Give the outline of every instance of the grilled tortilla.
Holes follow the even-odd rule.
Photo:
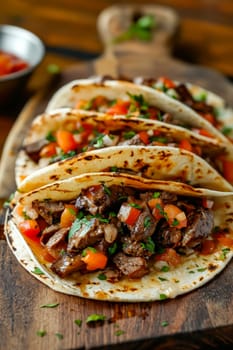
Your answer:
[[[60,88],[52,97],[47,106],[47,111],[51,111],[57,108],[65,107],[86,109],[91,110],[103,111],[107,113],[128,115],[126,117],[134,116],[159,120],[171,124],[176,124],[191,129],[200,134],[204,134],[208,137],[213,137],[227,144],[232,148],[231,144],[224,134],[223,134],[213,125],[194,110],[174,98],[171,98],[162,91],[145,86],[141,86],[127,81],[105,80],[84,79],[82,80],[75,80]]]
[[[21,197],[6,225],[6,235],[8,243],[19,262],[35,277],[56,291],[81,297],[99,300],[141,302],[172,298],[200,287],[215,277],[225,267],[232,257],[232,249],[233,235],[232,230],[233,214],[232,193],[214,191],[197,188],[181,183],[169,181],[157,181],[127,174],[105,173],[89,173],[54,183],[35,190]]]
[[[229,107],[224,99],[216,94],[210,91],[199,86],[194,84],[175,81],[165,77],[160,77],[156,79],[144,79],[139,77],[134,79],[134,83],[146,85],[158,90],[166,93],[169,97],[177,99],[181,102],[185,104],[196,112],[208,121],[222,133],[233,142],[233,110]]]
[[[80,174],[81,172],[102,171],[107,168],[118,168],[135,172],[142,172],[143,176],[147,176],[148,169],[154,169],[152,178],[172,180],[180,179],[185,182],[189,181],[191,184],[218,190],[227,191],[232,189],[231,185],[222,178],[221,174],[228,180],[224,170],[222,158],[231,160],[231,156],[225,146],[215,139],[208,139],[189,130],[176,126],[153,120],[146,120],[133,117],[129,119],[119,116],[111,116],[101,113],[65,109],[38,116],[33,122],[16,161],[16,182],[20,192],[26,192],[56,180]],[[59,130],[66,133],[72,138],[70,149],[65,148],[67,144],[63,145],[58,134]],[[139,147],[151,149],[149,151],[136,149]]]

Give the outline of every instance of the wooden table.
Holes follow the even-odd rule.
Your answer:
[[[204,287],[191,293],[173,300],[156,303],[135,304],[95,302],[55,293],[37,281],[21,268],[8,248],[3,236],[0,238],[0,260],[1,272],[0,295],[0,349],[8,350],[13,349],[98,349],[178,349],[182,348],[199,349],[215,348],[233,344],[232,284],[233,272],[233,263],[217,278]],[[22,26],[40,36],[47,46],[46,57],[33,76],[21,100],[7,108],[0,110],[0,149],[2,149],[8,133],[28,97],[45,88],[52,75],[46,70],[49,64],[57,64],[62,70],[60,85],[76,76],[85,77],[92,73],[91,63],[94,58],[100,56],[103,50],[103,46],[96,29],[96,20],[98,15],[105,7],[115,3],[115,1],[100,0],[95,2],[84,2],[80,0],[40,1],[24,0],[26,1],[9,0],[1,5],[0,22]],[[218,70],[217,73],[200,68],[195,69],[191,66],[184,66],[180,62],[168,60],[168,71],[172,77],[196,81],[202,81],[206,86],[224,96],[232,103],[232,88],[225,77],[233,78],[232,58],[233,54],[232,39],[233,30],[231,25],[232,19],[233,5],[231,0],[217,1],[191,0],[186,2],[179,0],[147,1],[164,5],[172,5],[180,16],[180,29],[174,45],[173,56],[184,62],[194,63]],[[102,313],[108,318],[103,324],[90,327],[84,321],[90,313]],[[136,65],[130,66],[128,62],[123,62],[123,72],[131,70],[131,74],[141,74]],[[39,104],[33,107],[32,114],[41,112],[46,101],[42,100]],[[48,309],[39,307],[48,303],[59,303],[56,308]],[[160,66],[155,66],[154,71],[150,68],[151,74],[160,74]],[[45,330],[47,334],[42,338],[35,333],[40,330]],[[78,319],[83,321],[80,328],[74,321]],[[128,3],[144,3],[141,1],[128,1]]]

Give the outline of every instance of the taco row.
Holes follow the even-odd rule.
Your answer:
[[[12,208],[6,226],[6,234],[9,244],[20,263],[30,272],[38,266],[45,274],[35,276],[55,290],[87,298],[122,301],[144,301],[161,299],[161,295],[172,298],[197,288],[211,279],[225,267],[232,257],[233,237],[232,225],[233,217],[232,191],[233,177],[232,170],[233,160],[232,143],[225,131],[229,122],[221,118],[221,123],[212,122],[195,107],[184,101],[184,92],[191,95],[193,102],[192,88],[169,80],[162,82],[171,85],[167,90],[157,81],[141,81],[144,85],[124,81],[87,79],[72,82],[58,90],[49,102],[45,112],[34,119],[18,155],[15,169],[17,190],[11,203]],[[202,100],[199,107],[211,114],[215,108],[214,95],[206,91],[209,97]],[[166,95],[169,88],[180,93],[181,98]],[[230,110],[222,103],[221,107],[229,118]],[[196,271],[190,275],[190,269]]]

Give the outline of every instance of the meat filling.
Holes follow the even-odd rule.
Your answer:
[[[75,272],[86,273],[97,270],[113,271],[115,277],[126,276],[130,278],[139,278],[149,273],[151,265],[157,254],[161,254],[161,250],[172,249],[178,255],[186,249],[198,250],[204,240],[212,234],[214,227],[214,219],[212,210],[204,205],[205,201],[201,198],[191,198],[164,191],[153,192],[140,190],[116,185],[109,187],[102,184],[83,190],[77,198],[70,203],[54,202],[47,200],[45,202],[33,201],[33,209],[38,213],[38,219],[43,220],[45,227],[40,234],[40,243],[54,259],[51,267],[53,271],[61,277],[65,277]],[[64,226],[64,216],[62,221],[61,216],[68,204],[74,208],[70,213],[72,220]]]

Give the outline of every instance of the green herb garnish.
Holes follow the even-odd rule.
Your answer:
[[[141,244],[142,248],[149,251],[149,252],[154,253],[155,251],[155,244],[151,237],[148,237],[146,241],[147,242],[141,242]]]
[[[35,267],[33,271],[30,271],[33,273],[39,275],[44,275],[44,272],[40,269],[41,268]]]
[[[37,336],[43,337],[48,333],[44,330],[39,330],[36,332]]]
[[[98,275],[98,279],[101,280],[106,280],[107,278],[105,274],[103,273],[102,273]]]
[[[81,319],[77,319],[73,322],[79,327],[83,326],[82,325],[82,320]]]
[[[39,307],[41,308],[54,308],[58,306],[60,304],[58,303],[51,303],[47,304],[44,304]]]
[[[62,340],[64,338],[63,334],[59,333],[55,333],[55,336],[60,340]]]
[[[169,325],[168,321],[162,321],[161,324],[162,327],[165,327]]]
[[[107,317],[101,314],[92,314],[90,315],[86,318],[86,323],[94,322],[99,321],[105,321],[106,318]]]
[[[162,293],[161,295],[160,293],[160,300],[164,300],[168,298],[167,295]]]

